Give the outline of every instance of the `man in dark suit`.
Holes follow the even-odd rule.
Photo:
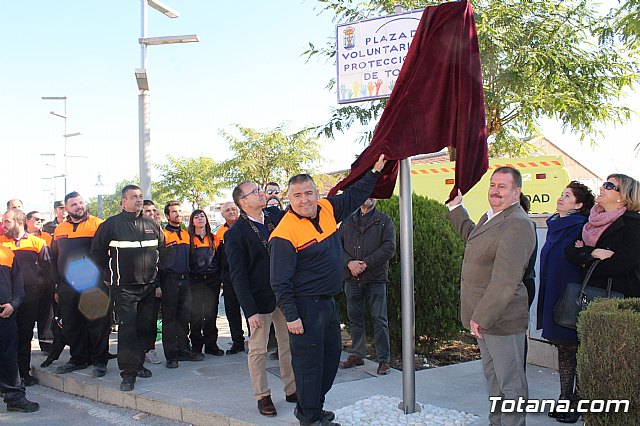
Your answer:
[[[240,217],[225,234],[225,251],[229,265],[232,285],[249,324],[250,332],[248,347],[248,361],[249,371],[259,411],[263,416],[277,416],[277,411],[273,403],[267,381],[266,360],[267,347],[270,325],[274,324],[278,345],[281,376],[284,383],[286,400],[290,402],[297,402],[295,379],[291,365],[291,354],[289,346],[287,323],[280,309],[276,307],[276,299],[270,284],[268,240],[270,235],[281,219],[283,213],[276,207],[266,209],[266,195],[254,182],[243,182],[234,189],[232,194],[234,202],[240,209]]]
[[[482,216],[477,225],[472,222],[465,209],[461,208],[462,198],[460,193],[449,205],[449,218],[458,232],[466,243],[462,268],[461,287],[461,317],[463,325],[476,336],[481,353],[484,374],[488,385],[489,397],[499,398],[498,409],[489,414],[490,425],[525,426],[525,413],[511,412],[501,412],[501,401],[505,399],[513,400],[528,399],[528,386],[524,366],[524,351],[529,310],[527,290],[522,281],[536,242],[533,224],[518,202],[522,185],[522,177],[518,171],[510,167],[502,167],[495,170],[491,178],[488,199],[491,208]]]

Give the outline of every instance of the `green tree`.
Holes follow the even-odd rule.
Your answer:
[[[596,43],[596,36],[606,18],[598,14],[593,0],[572,0],[561,2],[531,1],[477,0],[474,5],[483,70],[487,126],[491,155],[526,153],[527,145],[522,142],[522,136],[534,136],[540,133],[538,123],[541,118],[551,118],[560,121],[564,127],[592,141],[600,134],[599,125],[606,123],[623,123],[629,119],[631,111],[618,103],[618,99],[637,79],[637,65],[628,47],[611,39]],[[375,0],[356,2],[349,0],[318,0],[322,11],[333,13],[335,22],[347,22],[391,14],[394,4],[399,3],[407,10],[422,8],[437,2],[407,0],[403,1]],[[378,119],[386,103],[382,100],[336,108],[328,122],[318,128],[327,136],[332,137],[335,130],[344,131],[356,122],[366,125]],[[305,54],[310,58],[316,55],[333,58],[335,54],[335,39],[320,49],[311,44]]]
[[[152,185],[160,192],[164,194],[166,199],[170,198],[181,201],[185,200],[191,203],[193,209],[200,209],[208,205],[214,197],[220,195],[223,187],[222,172],[219,164],[209,157],[188,158],[184,157],[176,157],[169,155],[165,164],[155,165],[161,172],[160,180]]]
[[[600,42],[609,41],[617,35],[632,48],[638,49],[640,46],[640,0],[628,0],[623,2],[619,2],[619,7],[611,9],[608,16],[610,20],[602,26],[600,37]]]
[[[248,128],[237,124],[229,131],[221,131],[222,137],[228,141],[234,158],[223,162],[221,166],[226,175],[226,181],[229,186],[234,186],[240,182],[249,180],[254,181],[263,187],[267,183],[271,181],[283,183],[292,175],[313,170],[313,166],[320,158],[318,139],[308,130],[304,130],[294,133],[288,133],[284,124],[273,129],[259,130]]]

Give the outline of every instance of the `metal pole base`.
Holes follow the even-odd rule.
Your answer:
[[[416,402],[415,405],[414,410],[412,411],[410,411],[410,407],[405,405],[406,404],[402,401],[401,401],[398,406],[399,409],[403,410],[405,414],[410,414],[418,412],[421,412],[421,408],[420,404]]]

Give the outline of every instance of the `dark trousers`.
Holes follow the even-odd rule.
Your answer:
[[[135,378],[142,367],[144,362],[144,348],[141,335],[150,327],[150,320],[153,307],[155,286],[153,284],[112,286],[112,296],[115,303],[115,309],[119,323],[118,330],[118,347],[117,352],[118,364],[122,378]],[[62,327],[67,327],[65,322]]]
[[[297,309],[303,324],[304,334],[289,334],[292,359],[292,365],[295,377],[298,399],[296,416],[300,421],[312,423],[321,419],[323,406],[326,394],[331,388],[338,369],[341,351],[341,337],[339,316],[336,304],[333,298],[307,297],[309,298],[296,298]]]
[[[30,371],[31,351],[31,343],[33,336],[34,326],[39,317],[40,303],[41,297],[44,289],[40,286],[36,285],[29,285],[25,290],[25,296],[16,315],[15,313],[18,333],[18,365],[20,377],[24,377],[28,376]],[[40,335],[41,324],[38,321],[38,330]]]
[[[212,350],[217,347],[218,330],[216,326],[216,322],[219,304],[220,282],[216,282],[212,277],[205,276],[196,278],[192,278],[189,285],[192,299],[190,325],[190,333],[189,337],[193,352],[202,352],[203,345],[206,351]]]
[[[109,299],[109,290],[107,286],[100,284],[96,288],[82,292],[78,292],[69,283],[63,282],[58,286],[59,302],[59,308],[63,323],[63,331],[65,339],[70,347],[71,363],[76,364],[90,363],[107,365],[108,357],[110,328]],[[104,313],[96,313],[96,303],[105,304]],[[90,292],[101,292],[104,297],[100,298],[89,297]]]
[[[40,293],[40,297],[38,306],[37,323],[37,328],[39,344],[41,350],[47,352],[49,351],[53,343],[53,338],[54,338],[51,327],[53,319],[53,285],[47,280],[42,286]]]
[[[25,396],[25,389],[21,384],[18,369],[17,355],[18,349],[18,334],[16,322],[16,315],[12,314],[9,318],[0,318],[0,394],[2,394],[6,403],[10,403],[19,400]]]
[[[148,319],[148,326],[141,330],[141,337],[143,344],[144,352],[147,352],[151,350],[155,349],[155,344],[157,336],[157,322],[161,304],[161,298],[155,298],[155,289],[152,290],[153,296],[152,308],[150,312],[150,316]]]
[[[233,345],[244,347],[244,332],[242,326],[242,316],[239,302],[231,283],[223,283],[223,293],[225,312],[228,322]]]
[[[189,279],[181,274],[172,274],[164,277],[161,284],[162,292],[162,339],[164,352],[166,360],[177,360],[177,356],[178,352],[189,348],[188,336],[189,321],[191,316],[191,309],[192,299],[189,284]]]
[[[352,340],[352,349],[355,355],[363,358],[367,355],[366,348],[365,317],[365,298],[370,310],[373,322],[375,345],[378,362],[390,362],[390,341],[388,328],[387,307],[387,282],[379,282],[362,284],[349,282],[345,283],[345,292],[347,300],[347,310],[349,319],[350,333]]]

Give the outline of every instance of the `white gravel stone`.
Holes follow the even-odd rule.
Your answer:
[[[421,411],[407,415],[398,407],[401,401],[399,398],[389,397],[381,395],[376,395],[367,399],[358,401],[354,404],[335,411],[337,422],[344,426],[360,426],[364,425],[387,426],[405,425],[410,426],[466,426],[477,420],[479,416],[469,413],[446,409],[428,404],[421,404]]]

